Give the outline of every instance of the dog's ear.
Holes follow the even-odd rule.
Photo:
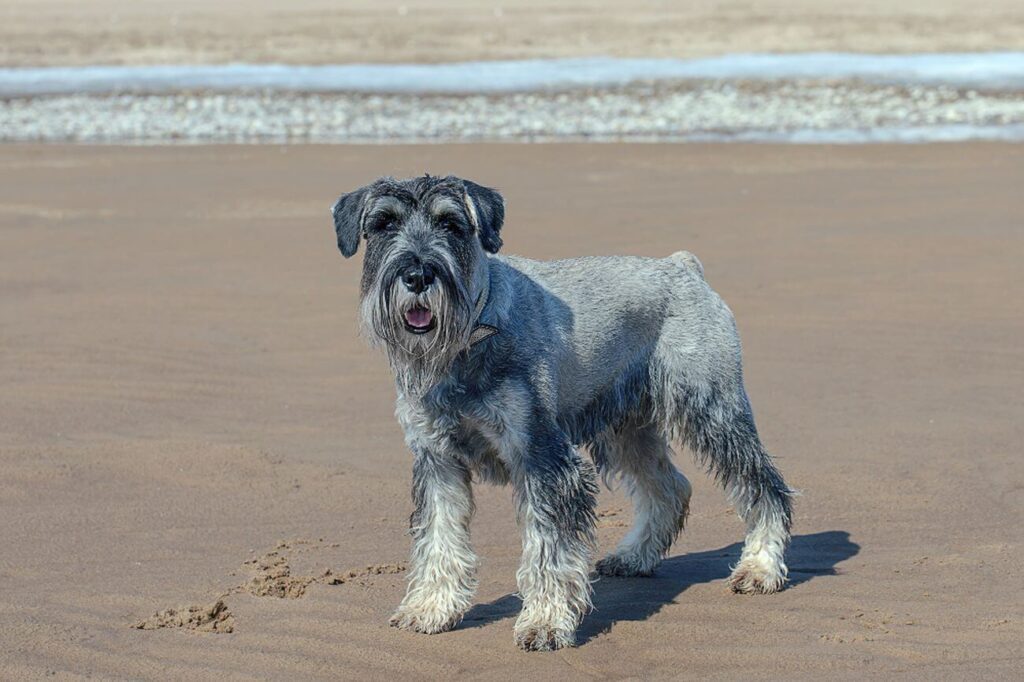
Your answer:
[[[362,229],[362,221],[366,197],[369,187],[364,187],[358,190],[342,195],[332,207],[338,247],[342,254],[347,258],[355,254],[357,250]]]
[[[500,233],[504,218],[504,201],[502,197],[497,191],[477,184],[467,180],[463,180],[464,187],[466,192],[466,201],[470,215],[478,231],[480,240],[484,249],[491,253],[497,253],[503,244]]]

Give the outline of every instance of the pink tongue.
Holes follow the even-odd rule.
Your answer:
[[[432,319],[432,314],[430,310],[419,308],[415,308],[407,311],[406,316],[407,323],[411,326],[417,328],[423,328],[429,326]]]

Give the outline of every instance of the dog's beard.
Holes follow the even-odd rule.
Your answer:
[[[419,294],[408,291],[401,282],[397,272],[384,272],[362,298],[361,313],[363,332],[372,345],[382,347],[387,355],[399,387],[407,394],[423,393],[443,378],[458,355],[468,344],[473,306],[467,288],[446,268],[436,267],[435,282],[425,291]],[[410,312],[417,309],[429,311],[431,328],[425,332],[409,327]]]

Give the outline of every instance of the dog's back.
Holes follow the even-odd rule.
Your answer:
[[[730,311],[705,282],[699,259],[687,252],[678,252],[665,259],[626,256],[592,257],[547,261],[505,256],[493,257],[492,274],[494,295],[516,299],[509,317],[498,324],[518,348],[526,348],[547,362],[555,358],[560,413],[571,413],[582,410],[602,392],[622,392],[628,383],[648,383],[651,361],[660,355],[697,354],[706,351],[702,341],[710,334],[718,340],[706,350],[717,353],[724,337],[726,347],[739,347],[728,338],[736,334]],[[686,362],[692,369],[721,366],[698,359]]]

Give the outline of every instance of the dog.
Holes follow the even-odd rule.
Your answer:
[[[516,576],[522,608],[514,627],[515,642],[525,650],[551,650],[575,645],[575,630],[591,606],[591,562],[595,544],[595,500],[598,474],[609,485],[621,479],[635,505],[634,525],[615,550],[595,565],[601,576],[648,576],[655,570],[686,522],[692,485],[672,464],[673,445],[686,445],[725,489],[747,527],[743,553],[728,582],[737,593],[771,593],[782,589],[788,576],[783,554],[790,538],[792,492],[760,441],[742,378],[740,343],[732,312],[705,281],[701,263],[686,251],[661,259],[634,257],[589,257],[549,262],[501,255],[504,198],[493,189],[460,178],[425,176],[403,180],[384,178],[340,197],[332,208],[338,247],[347,259],[365,242],[360,299],[361,329],[371,344],[383,348],[394,374],[397,391],[396,415],[413,456],[412,548],[406,596],[390,620],[391,626],[422,633],[439,633],[455,627],[472,604],[477,561],[469,538],[474,509],[472,481],[512,485],[522,537],[522,560]]]

